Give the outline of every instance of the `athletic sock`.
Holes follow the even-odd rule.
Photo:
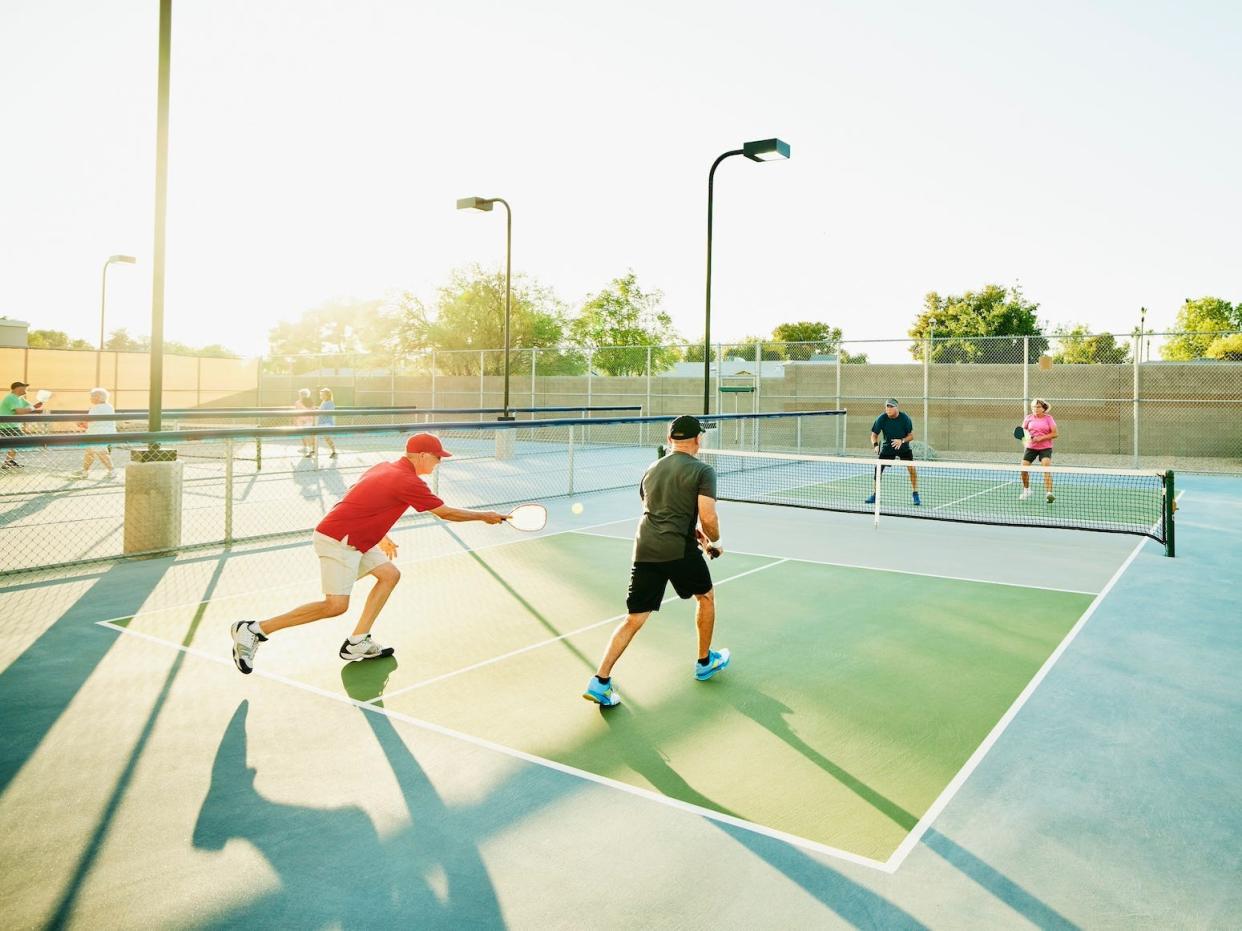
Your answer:
[[[249,629],[261,639],[267,639],[265,634],[261,630],[259,622],[255,621],[249,622]]]
[[[705,666],[709,664],[710,660],[710,653],[706,656],[702,657],[698,659],[698,664]]]
[[[362,635],[353,635],[348,638],[348,642],[353,645],[356,645],[360,643],[365,640],[368,634],[364,634]]]
[[[603,685],[607,686],[606,685],[610,684],[611,677],[602,677],[596,676],[597,680]]]

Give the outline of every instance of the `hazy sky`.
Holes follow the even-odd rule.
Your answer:
[[[460,195],[504,196],[514,207],[514,264],[573,304],[632,267],[644,287],[660,289],[680,331],[690,339],[702,334],[706,172],[718,153],[775,134],[793,145],[791,161],[765,165],[734,158],[717,171],[714,332],[725,339],[766,332],[785,319],[826,319],[856,339],[904,336],[927,291],[957,292],[989,282],[1020,283],[1046,320],[1128,332],[1145,304],[1156,327],[1171,324],[1182,298],[1207,294],[1242,299],[1242,68],[1242,4],[1234,2],[682,2],[302,0],[174,0],[166,336],[260,353],[272,324],[333,297],[373,298],[403,288],[429,299],[454,265],[503,262],[503,213],[455,212]],[[134,253],[141,263],[109,271],[108,326],[150,331],[157,0],[0,0],[0,313],[95,339],[102,263],[110,253]]]

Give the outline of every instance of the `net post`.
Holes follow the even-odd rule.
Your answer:
[[[1164,499],[1163,503],[1165,531],[1165,556],[1170,557],[1175,557],[1175,522],[1176,500],[1174,474],[1173,470],[1167,470],[1164,474]]]
[[[262,437],[255,437],[256,455],[256,471],[262,471]]]
[[[1140,371],[1139,366],[1140,338],[1136,332],[1133,338],[1133,365],[1132,420],[1133,446],[1133,468],[1139,468],[1140,450],[1139,427],[1139,409]]]
[[[227,546],[233,542],[233,499],[234,477],[233,452],[233,441],[231,437],[225,439],[225,466],[224,489],[224,542]]]
[[[882,466],[880,460],[877,459],[874,465],[874,485],[873,526],[878,530],[880,514],[880,498],[882,474]]]

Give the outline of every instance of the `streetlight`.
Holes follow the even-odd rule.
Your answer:
[[[710,345],[712,260],[712,236],[714,176],[716,169],[726,158],[737,155],[743,155],[753,161],[762,162],[789,159],[791,146],[781,140],[774,138],[744,143],[742,148],[725,152],[714,161],[709,172],[708,186],[707,235],[707,260],[704,349],[704,414],[710,414],[710,368],[711,352]]]
[[[510,323],[511,301],[511,207],[503,198],[466,197],[457,200],[457,209],[474,209],[484,211],[491,211],[495,203],[501,203],[506,209],[506,247],[505,292],[504,345],[504,387],[503,416],[497,419],[504,421],[515,420],[509,413],[510,401]]]
[[[95,385],[99,386],[101,382],[101,361],[104,348],[105,315],[106,297],[107,268],[112,264],[136,264],[137,259],[133,256],[116,254],[109,257],[103,266],[101,294],[100,327],[99,344],[98,348]]]

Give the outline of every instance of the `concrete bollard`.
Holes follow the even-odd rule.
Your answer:
[[[178,548],[181,542],[183,463],[179,461],[162,461],[144,462],[134,461],[126,465],[123,551],[127,554],[169,551]]]

